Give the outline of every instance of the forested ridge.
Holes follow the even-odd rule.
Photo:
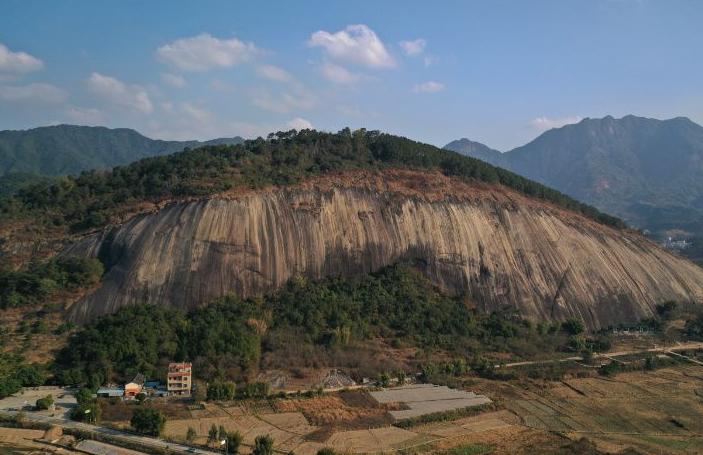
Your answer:
[[[0,131],[0,194],[11,194],[33,182],[46,182],[57,176],[74,174],[88,169],[108,169],[117,165],[125,165],[142,158],[178,152],[187,147],[195,148],[204,145],[231,144],[244,142],[240,137],[215,139],[207,142],[191,141],[170,141],[150,139],[131,129],[90,126],[68,125],[64,124],[34,128],[26,130],[8,130]]]
[[[20,190],[16,196],[0,198],[0,214],[3,220],[32,218],[36,224],[47,227],[61,227],[75,232],[103,226],[128,206],[143,201],[157,201],[171,198],[204,196],[239,187],[260,188],[269,185],[288,185],[297,183],[309,177],[335,171],[397,167],[421,169],[438,169],[446,175],[506,186],[528,196],[538,198],[580,213],[606,225],[623,228],[623,222],[547,187],[481,161],[405,138],[373,131],[345,129],[335,134],[311,130],[280,132],[239,145],[208,146],[171,155],[148,158],[108,171],[88,171],[74,177],[63,177],[53,184],[39,184]]]

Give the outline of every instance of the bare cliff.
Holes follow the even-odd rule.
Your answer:
[[[667,299],[703,301],[703,269],[665,251],[634,232],[612,229],[544,202],[533,200],[503,187],[468,183],[436,173],[393,170],[380,172],[356,172],[316,178],[301,185],[257,191],[220,194],[201,199],[174,202],[87,237],[68,247],[63,253],[98,256],[109,266],[101,287],[69,309],[71,319],[80,322],[117,310],[121,306],[143,302],[189,309],[231,292],[245,297],[275,290],[298,273],[314,278],[369,272],[402,260],[414,261],[441,288],[464,295],[481,309],[490,310],[508,304],[532,319],[561,319],[574,316],[582,318],[593,328],[650,316],[655,304]]]

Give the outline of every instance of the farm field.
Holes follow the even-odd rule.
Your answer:
[[[164,436],[181,441],[190,427],[197,433],[195,443],[206,444],[208,432],[212,425],[242,433],[244,445],[251,446],[257,436],[268,434],[274,439],[276,449],[285,452],[293,451],[299,455],[314,454],[321,448],[330,447],[344,453],[369,453],[396,452],[402,449],[426,446],[430,443],[448,437],[440,432],[434,433],[436,427],[431,425],[417,429],[403,429],[391,425],[395,420],[391,413],[407,407],[403,400],[411,400],[413,395],[411,390],[401,388],[385,391],[386,403],[377,401],[370,393],[360,390],[346,391],[308,398],[302,397],[268,402],[232,404],[226,403],[207,403],[200,409],[190,410],[190,418],[168,419]],[[511,413],[503,412],[494,415],[484,421],[458,421],[454,433],[463,434],[510,426]],[[436,401],[459,401],[464,408],[467,392],[455,391],[442,386],[419,387],[424,401],[431,401],[434,393]],[[400,395],[392,395],[396,390]]]
[[[248,446],[260,434],[271,434],[278,450],[300,454],[315,454],[321,447],[331,447],[343,453],[439,453],[461,444],[490,445],[493,454],[563,453],[564,444],[581,444],[584,437],[600,451],[583,453],[608,453],[685,454],[703,453],[703,366],[681,364],[674,367],[645,372],[621,373],[611,378],[598,376],[551,381],[540,380],[502,381],[466,377],[465,388],[495,401],[497,410],[483,412],[474,416],[401,428],[394,426],[392,413],[412,408],[413,403],[431,402],[433,396],[424,396],[434,389],[437,401],[464,400],[466,392],[433,386],[409,386],[376,392],[348,391],[315,397],[232,404],[208,404],[202,409],[189,410],[190,418],[171,419],[167,422],[166,435],[181,440],[190,426],[198,433],[197,442],[205,444],[210,425],[223,425],[227,430],[239,430]]]
[[[78,455],[80,452],[54,446],[40,441],[46,432],[41,430],[10,428],[0,427],[0,455],[14,455],[38,453],[52,453],[70,455]],[[108,447],[115,449],[114,445]],[[138,454],[136,451],[132,453]]]
[[[519,416],[522,424],[530,428],[563,433],[574,439],[585,436],[594,441],[603,450],[613,452],[631,447],[644,453],[680,453],[691,454],[703,452],[703,366],[683,365],[677,367],[648,372],[624,373],[611,378],[598,377],[566,380],[559,383],[553,383],[543,389],[524,389],[515,398],[504,401],[505,407]]]

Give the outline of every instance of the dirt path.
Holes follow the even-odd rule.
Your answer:
[[[676,353],[674,351],[696,350],[703,349],[703,342],[691,342],[687,343],[681,343],[671,346],[656,347],[640,350],[632,350],[601,353],[594,353],[593,358],[600,359],[625,356],[630,355],[650,353],[670,353],[681,357],[685,357],[695,363],[703,365],[702,363]],[[572,357],[548,359],[548,360],[514,362],[501,365],[495,365],[495,368],[506,368],[562,362],[577,361],[583,361],[582,356],[572,356]]]

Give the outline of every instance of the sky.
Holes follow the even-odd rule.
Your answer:
[[[441,146],[462,136],[504,151],[530,141],[545,130],[591,117],[638,115],[657,118],[684,116],[703,124],[703,0],[610,0],[360,1],[66,1],[0,0],[0,129],[22,129],[61,123],[133,128],[150,137],[164,139],[206,139],[235,136],[254,137],[274,131],[307,128],[336,131],[346,127],[376,129]]]

